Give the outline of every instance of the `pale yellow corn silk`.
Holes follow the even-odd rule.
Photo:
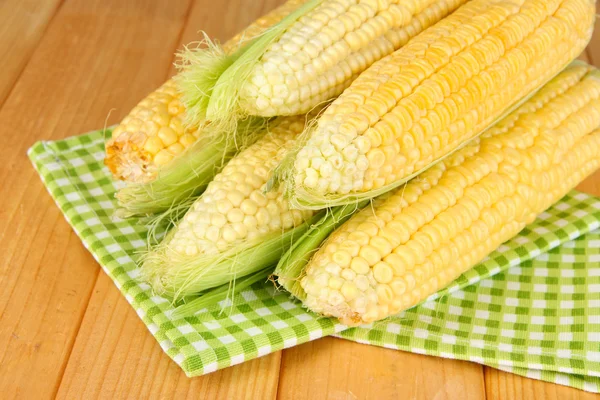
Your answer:
[[[403,187],[396,189],[393,195],[372,209],[368,207],[354,216],[330,236],[311,260],[300,283],[306,294],[305,305],[315,312],[339,318],[342,323],[354,325],[380,320],[416,305],[447,285],[513,236],[600,166],[600,71],[582,63],[574,63],[542,89],[517,111],[452,156],[437,164]]]
[[[305,125],[308,116],[280,117],[269,124],[268,132],[254,144],[234,157],[213,180],[165,240],[151,251],[146,257],[142,267],[145,275],[157,292],[182,295],[195,287],[195,282],[209,273],[213,274],[210,263],[223,257],[236,257],[241,250],[255,246],[271,235],[277,236],[302,224],[313,216],[314,212],[290,209],[281,190],[266,191],[265,187],[272,170],[292,146]],[[206,260],[204,270],[196,268]],[[220,277],[226,281],[230,276]],[[230,271],[233,277],[236,271]]]
[[[140,183],[152,181],[156,178],[158,171],[191,146],[202,135],[210,134],[216,130],[205,131],[206,120],[199,118],[189,118],[175,83],[178,77],[169,80],[139,103],[122,121],[112,133],[112,139],[107,141],[105,162],[116,179]],[[189,44],[189,48],[207,46],[203,54],[207,53],[212,56],[197,60],[208,72],[224,68],[222,64],[229,54],[236,51],[251,39],[260,35],[269,27],[278,22],[303,3],[303,0],[291,0],[255,21],[248,27],[222,46],[214,44],[206,38],[201,42]],[[215,76],[204,76],[206,80],[214,82]]]
[[[593,32],[595,9],[594,0],[517,0],[507,1],[473,0],[361,74],[323,114],[288,169],[280,172],[287,178],[286,189],[294,206],[312,208],[339,205],[373,197],[396,187],[478,135],[504,115],[505,111],[521,101],[553,77],[584,50]]]
[[[337,96],[363,71],[370,65],[406,43],[413,37],[449,14],[468,0],[309,0],[272,28],[227,59],[226,67],[210,72],[203,67],[203,63],[213,64],[206,59],[212,56],[208,50],[205,54],[184,54],[179,85],[184,95],[184,102],[194,118],[207,118],[228,128],[239,118],[250,115],[268,117],[280,115],[294,115],[308,112],[314,106]],[[201,85],[200,91],[195,81],[203,81],[206,74],[221,75],[213,87]]]

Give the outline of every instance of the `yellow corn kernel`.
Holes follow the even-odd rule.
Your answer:
[[[415,179],[355,215],[330,235],[315,255],[322,261],[319,265],[309,261],[300,284],[307,294],[304,304],[316,312],[339,318],[343,324],[354,325],[380,320],[414,306],[446,286],[520,231],[538,215],[557,201],[600,165],[600,71],[577,61],[546,85],[528,101],[483,135]],[[358,274],[335,273],[336,260],[328,243],[342,243],[351,237],[360,245],[359,256],[350,260],[350,267]],[[321,272],[321,265],[327,265],[337,286],[341,286],[345,301],[329,301],[328,296],[314,297],[321,289],[312,277]],[[396,216],[377,231],[363,232],[362,227],[368,228],[382,221],[377,215],[383,210],[394,210]],[[406,234],[386,235],[387,229],[406,230]],[[376,244],[380,241],[390,246],[392,253],[385,255],[388,249]],[[355,240],[362,235],[370,239],[368,243]],[[367,282],[358,280],[359,276],[372,278]],[[456,201],[449,201],[449,194],[456,197]],[[515,173],[504,173],[508,167]],[[416,193],[407,197],[406,192]]]
[[[160,167],[161,166],[167,165],[173,158],[174,157],[172,153],[165,149],[163,149],[158,152],[154,158],[154,163],[155,165]]]
[[[156,155],[163,147],[163,143],[159,138],[155,137],[149,137],[145,142],[144,146],[144,150],[153,155]]]
[[[472,0],[389,56],[374,64],[357,78],[321,116],[316,127],[311,128],[306,144],[300,149],[286,185],[294,206],[316,209],[376,196],[403,183],[413,174],[425,169],[483,131],[498,120],[506,111],[548,81],[583,51],[591,36],[595,15],[594,0],[517,0],[508,2],[481,0]],[[321,157],[325,162],[346,153],[356,154],[356,160],[344,160],[324,177],[317,170],[309,182],[323,182],[319,185],[307,185],[305,163],[310,164],[313,157]],[[395,147],[387,145],[389,134],[394,134]],[[342,133],[345,139],[343,145],[335,138]],[[385,96],[394,96],[385,101],[380,100]]]
[[[166,165],[173,159],[173,155],[179,154],[192,145],[200,133],[198,128],[185,129],[181,122],[185,113],[185,108],[181,101],[181,97],[172,79],[167,82],[143,99],[122,121],[113,131],[113,137],[107,141],[105,163],[116,179],[132,182],[146,182],[154,179],[160,167]],[[233,51],[242,44],[244,37],[251,38],[258,36],[268,27],[278,22],[301,4],[305,0],[288,0],[285,4],[277,8],[268,14],[258,19],[246,29],[227,42],[223,46],[225,51]],[[175,144],[179,145],[171,149],[171,154],[161,151],[165,148]],[[161,138],[162,144],[158,142],[155,138]],[[145,142],[150,142],[146,147]]]
[[[415,0],[407,1],[393,0],[385,1],[327,0],[294,23],[280,38],[267,49],[241,89],[239,103],[245,114],[265,116],[294,115],[308,112],[317,104],[337,96],[368,66],[407,43],[410,39],[449,14],[468,0]]]
[[[263,198],[266,184],[269,177],[268,173],[256,174],[262,167],[268,171],[272,170],[292,146],[304,126],[305,116],[278,119],[269,128],[269,133],[232,159],[208,186],[204,193],[198,198],[178,225],[165,247],[173,251],[172,258],[176,259],[184,257],[188,247],[196,247],[195,254],[213,255],[221,253],[234,246],[256,239],[269,233],[294,228],[312,216],[312,212],[293,210],[289,209],[281,191],[266,202],[253,200]],[[252,185],[245,185],[246,181],[253,181]]]

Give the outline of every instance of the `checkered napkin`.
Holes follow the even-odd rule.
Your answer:
[[[145,248],[146,232],[144,227],[133,222],[113,219],[115,186],[103,164],[105,135],[110,135],[110,131],[95,131],[84,135],[53,142],[38,142],[29,151],[29,156],[51,195],[83,242],[131,305],[167,354],[190,376],[201,375],[328,335],[334,335],[357,342],[431,355],[473,361],[526,376],[571,386],[593,392],[600,391],[600,199],[573,191],[512,240],[503,245],[476,267],[421,305],[392,318],[371,325],[349,329],[331,319],[320,317],[304,309],[284,292],[276,292],[271,283],[259,283],[235,298],[188,318],[173,319],[170,301],[153,294],[148,285],[137,280],[139,273],[135,260],[137,251]],[[229,313],[219,312],[226,305]]]

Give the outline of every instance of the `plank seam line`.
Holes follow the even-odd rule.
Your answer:
[[[48,21],[46,25],[40,33],[40,35],[32,50],[26,59],[12,83],[3,100],[0,101],[0,110],[10,97],[13,92],[23,73],[29,64],[33,56],[37,51],[49,28],[57,14],[64,4],[65,0],[59,0],[59,1]]]
[[[481,364],[479,364],[481,368],[481,377],[483,385],[483,390],[484,400],[486,400],[488,397],[487,382],[486,378],[487,368],[491,368]]]
[[[276,400],[280,399],[280,395],[279,390],[280,385],[279,385],[281,377],[281,371],[283,364],[284,350],[286,349],[279,350],[280,354],[279,361],[279,366],[277,370],[277,378],[275,388],[275,400]]]
[[[99,277],[99,274],[103,272],[100,266],[97,270],[95,279],[94,280],[94,284],[89,292],[86,302],[86,307],[82,311],[78,319],[77,328],[74,333],[72,343],[65,355],[65,360],[61,368],[60,378],[57,381],[52,394],[52,398],[56,398],[64,379],[64,375],[72,354],[73,350],[81,329],[83,320],[84,319],[88,309],[89,303],[93,295],[94,290]],[[72,235],[73,234],[77,235],[73,231]],[[78,236],[77,238],[78,242],[79,240]]]

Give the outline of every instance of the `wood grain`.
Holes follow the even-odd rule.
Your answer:
[[[281,400],[321,399],[336,400],[349,399],[414,399],[441,400],[446,399],[479,400],[485,397],[482,367],[476,364],[455,360],[436,358],[360,344],[337,338],[325,338],[286,350],[283,355],[278,393]]]
[[[98,398],[116,399],[139,398],[255,399],[275,399],[280,361],[280,353],[273,354],[204,376],[191,379],[186,377],[182,370],[165,354],[131,307],[116,288],[108,276],[101,274],[97,282],[56,398],[63,399],[83,398],[87,399]]]
[[[520,400],[524,399],[531,400],[587,400],[598,399],[598,395],[551,383],[526,378],[513,374],[490,368],[486,368],[485,373],[485,380],[487,400]]]
[[[9,93],[31,56],[40,39],[44,33],[48,24],[58,8],[62,0],[48,0],[44,1],[34,0],[5,0],[0,3],[0,39],[0,69],[2,73],[0,77],[0,105],[4,102]]]
[[[110,108],[123,105],[126,111],[145,93],[147,87],[159,84],[164,78],[189,6],[183,1],[169,6],[163,1],[69,0],[61,7],[0,112],[2,146],[0,152],[3,165],[0,171],[0,278],[0,309],[2,321],[0,325],[0,392],[3,398],[50,398],[56,390],[68,358],[99,269],[54,204],[26,157],[26,150],[35,140],[60,138],[104,126]],[[123,116],[119,109],[107,121],[113,123]]]
[[[596,27],[593,33],[592,38],[588,47],[587,51],[589,55],[591,63],[595,65],[600,65],[600,29],[597,27],[599,26],[598,15],[600,15],[600,3],[596,2]]]

